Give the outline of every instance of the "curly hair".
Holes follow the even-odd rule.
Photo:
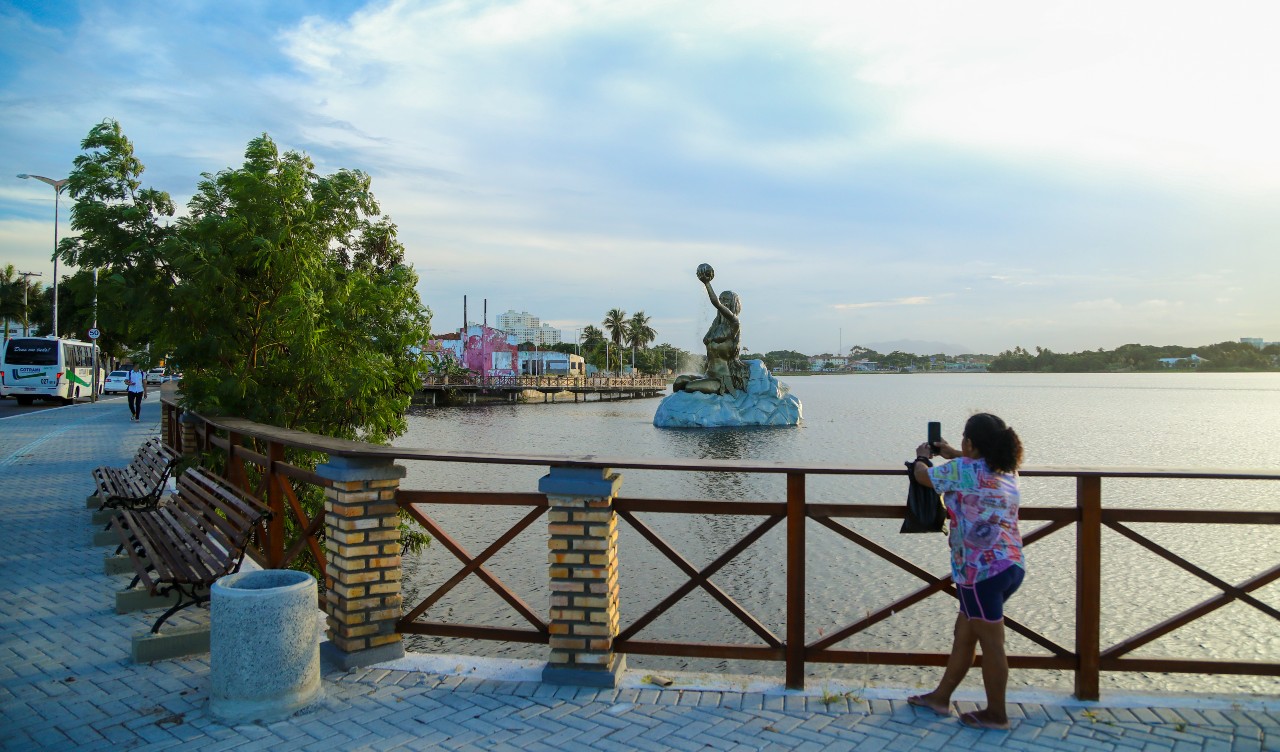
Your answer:
[[[970,417],[965,425],[963,436],[968,439],[992,471],[1006,473],[1014,473],[1021,464],[1023,456],[1023,446],[1016,432],[997,416],[989,413],[979,413]]]

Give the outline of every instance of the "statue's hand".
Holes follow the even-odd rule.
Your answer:
[[[714,277],[714,269],[708,264],[704,263],[697,266],[696,275],[699,280],[705,283],[709,283]]]

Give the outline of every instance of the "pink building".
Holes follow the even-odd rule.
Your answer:
[[[455,360],[473,373],[487,377],[518,375],[520,368],[519,353],[515,336],[502,331],[482,326],[473,325],[459,331],[428,342],[426,349],[430,351],[449,351]]]

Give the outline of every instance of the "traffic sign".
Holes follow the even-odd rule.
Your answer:
[[[97,328],[91,328],[88,332],[88,336],[91,340],[95,340],[99,338],[101,334],[100,330]]]

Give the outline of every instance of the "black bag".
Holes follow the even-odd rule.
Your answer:
[[[917,461],[922,461],[932,468],[932,463],[928,460],[917,460],[906,463],[909,485],[905,516],[899,533],[933,533],[942,532],[946,513],[941,497],[934,489],[919,484],[914,476],[914,466]]]

